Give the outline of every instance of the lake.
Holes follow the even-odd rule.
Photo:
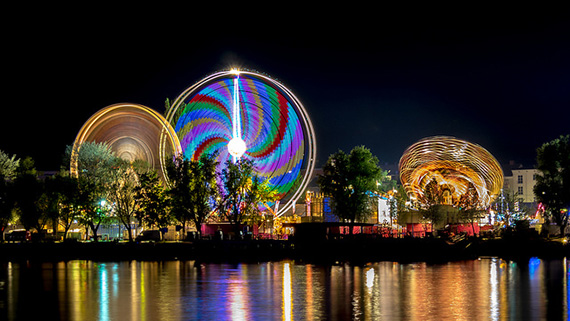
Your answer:
[[[543,260],[536,258],[520,262],[509,261],[490,257],[475,260],[452,262],[442,264],[379,262],[362,265],[339,264],[335,265],[303,264],[291,261],[238,264],[201,263],[197,261],[143,261],[99,262],[84,260],[61,262],[3,262],[0,266],[0,307],[2,320],[27,320],[31,319],[52,320],[507,320],[563,320],[568,318],[569,262],[565,260]]]

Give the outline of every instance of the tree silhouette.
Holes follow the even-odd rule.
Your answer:
[[[357,146],[351,150],[350,154],[347,154],[341,150],[330,156],[323,168],[323,174],[318,176],[317,180],[322,192],[331,197],[331,204],[335,213],[340,219],[350,223],[354,223],[358,221],[366,221],[373,211],[371,204],[371,199],[370,194],[378,191],[378,182],[381,182],[385,173],[378,165],[378,159],[371,154],[370,150],[362,146]]]
[[[222,184],[220,191],[220,200],[219,211],[224,214],[233,226],[234,232],[238,235],[241,223],[260,213],[260,205],[276,200],[276,194],[269,186],[267,182],[255,174],[253,161],[243,158],[235,162],[228,160],[225,167],[222,171],[220,177]]]
[[[566,135],[546,143],[537,149],[537,169],[540,171],[536,178],[536,183],[534,188],[534,192],[538,201],[543,203],[550,217],[556,222],[560,229],[561,235],[564,235],[564,230],[568,224],[570,203],[570,135]]]

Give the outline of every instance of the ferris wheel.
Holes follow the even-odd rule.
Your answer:
[[[180,142],[183,154],[187,159],[196,160],[203,155],[216,153],[220,172],[228,160],[235,161],[242,158],[252,160],[257,175],[267,180],[272,188],[278,193],[279,201],[271,205],[277,217],[292,208],[304,191],[313,173],[316,155],[316,141],[313,127],[307,112],[301,103],[290,90],[280,83],[269,77],[255,72],[231,70],[212,74],[187,89],[178,96],[167,113],[166,118],[174,128]]]

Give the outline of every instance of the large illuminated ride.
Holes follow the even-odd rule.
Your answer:
[[[234,161],[242,157],[253,160],[258,175],[269,180],[269,184],[277,191],[281,202],[276,214],[280,215],[292,207],[307,185],[314,169],[316,146],[314,131],[307,113],[300,101],[282,84],[266,76],[251,72],[233,70],[220,72],[207,77],[184,91],[173,103],[166,117],[176,130],[184,156],[188,159],[195,160],[206,154],[216,153],[220,168],[229,160]]]
[[[496,159],[486,150],[478,145],[452,137],[442,136],[435,136],[422,139],[409,147],[404,153],[400,160],[399,167],[401,181],[407,193],[422,206],[428,203],[426,188],[430,183],[437,183],[440,191],[447,193],[441,199],[441,204],[457,205],[462,198],[469,193],[469,188],[474,189],[476,193],[470,194],[479,208],[486,207],[499,194],[503,184],[503,173]]]
[[[166,180],[164,167],[166,158],[181,152],[180,146],[176,134],[164,117],[149,107],[128,103],[122,103],[105,107],[97,112],[87,120],[77,135],[74,144],[74,149],[71,159],[71,175],[77,175],[77,152],[83,142],[104,142],[109,144],[112,150],[117,156],[129,161],[140,160],[145,161],[158,171],[162,178]]]

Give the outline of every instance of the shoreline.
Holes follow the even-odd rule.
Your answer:
[[[179,242],[133,243],[93,242],[89,243],[73,242],[49,243],[0,243],[0,262],[33,260],[46,262],[77,260],[112,261],[138,260],[145,261],[192,260],[217,263],[256,262],[277,261],[289,259],[309,263],[336,263],[340,262],[363,263],[380,261],[409,262],[444,262],[476,259],[480,257],[498,257],[510,260],[526,260],[532,257],[555,259],[570,256],[570,245],[556,241],[513,237],[511,238],[485,240],[474,238],[451,244],[442,239],[418,238],[398,238],[325,240],[308,242],[276,240],[209,241]]]

